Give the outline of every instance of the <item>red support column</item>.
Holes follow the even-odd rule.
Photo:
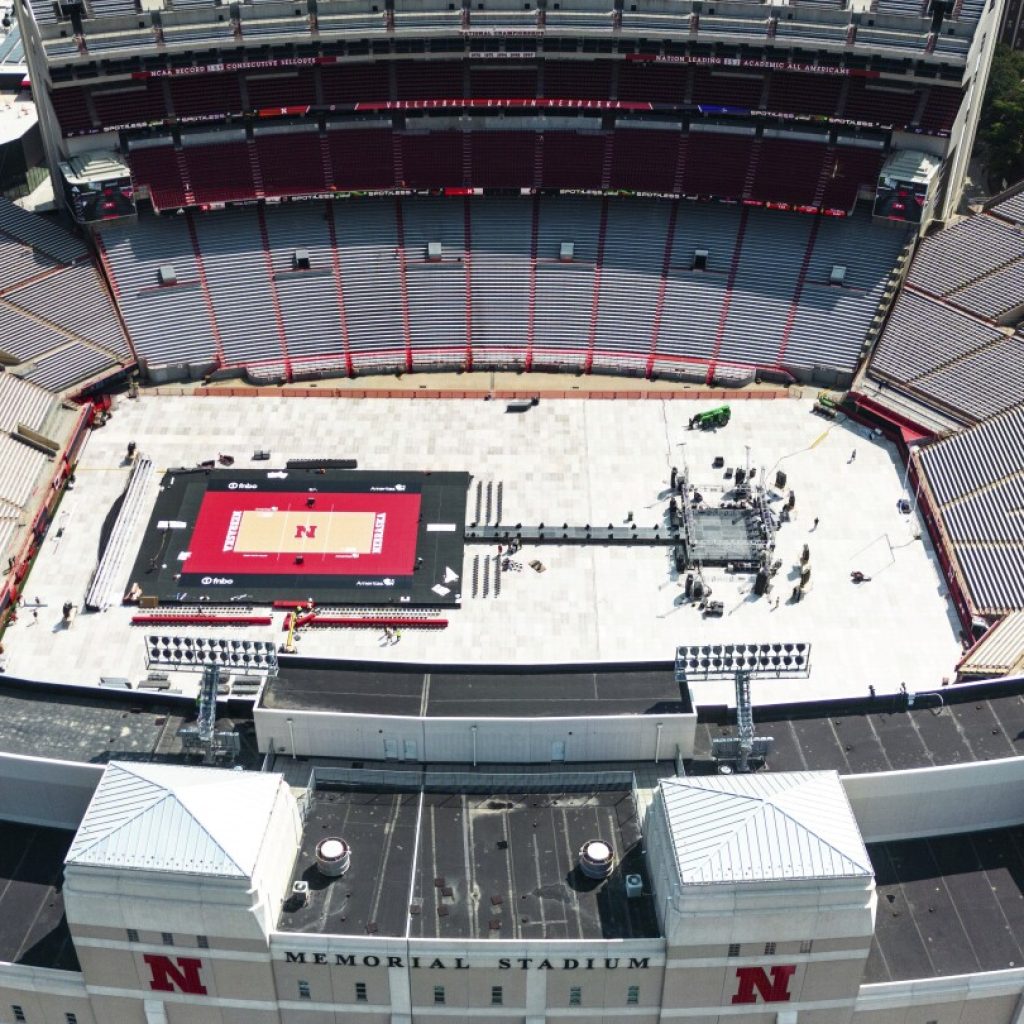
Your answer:
[[[337,238],[333,204],[331,200],[326,200],[326,206],[327,214],[326,218],[331,246],[332,270],[335,282],[338,305],[342,344],[347,377],[354,377],[355,373],[352,355],[351,351],[340,261],[337,242]]]
[[[600,287],[606,237],[608,210],[609,199],[603,198],[601,205],[600,222],[594,272],[593,294],[586,356],[584,366],[584,372],[589,374],[592,370],[594,349],[596,341],[600,295]]]
[[[464,258],[463,263],[465,274],[466,330],[465,370],[470,373],[473,369],[472,328],[472,243],[470,197],[466,196],[464,200]]]
[[[658,294],[655,307],[650,348],[645,370],[645,375],[649,380],[652,376],[656,358],[666,294],[668,276],[674,244],[674,238],[680,203],[678,199],[672,204],[666,235]]]
[[[534,195],[533,200],[529,288],[527,331],[527,344],[524,368],[528,373],[532,370],[535,329],[536,296],[537,284],[537,259],[539,239],[540,195]]]
[[[226,362],[223,346],[223,340],[217,323],[216,314],[208,284],[202,255],[191,211],[186,211],[185,216],[187,226],[194,252],[200,285],[210,322],[218,366],[223,367]]]
[[[728,278],[719,318],[713,350],[708,365],[706,384],[710,386],[713,380],[717,361],[725,331],[731,301],[732,293],[740,263],[742,246],[748,215],[748,207],[743,207],[741,214]]]
[[[792,331],[793,325],[799,310],[799,305],[813,253],[820,224],[820,220],[816,217],[812,223],[807,244],[796,283],[791,303],[783,330],[775,366],[781,368]]]
[[[264,208],[262,204],[258,206],[258,220],[264,252],[271,299],[274,308],[276,324],[284,363],[285,375],[288,380],[292,380],[292,368],[287,343],[286,330],[278,293],[265,218]]]
[[[406,255],[404,243],[404,225],[403,212],[400,197],[395,197],[395,207],[397,246],[397,252],[399,268],[399,283],[402,307],[403,331],[403,339],[405,347],[405,372],[412,372],[413,366],[410,313],[409,309]]]

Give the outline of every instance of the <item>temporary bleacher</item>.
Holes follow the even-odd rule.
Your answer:
[[[1019,454],[1024,450],[1024,406],[1019,406],[965,431],[925,447],[920,453],[920,468],[937,505],[951,548],[977,614],[997,614],[1024,608],[1024,526],[1018,513],[1024,499],[1024,475]]]
[[[142,516],[148,510],[151,497],[147,491],[153,468],[151,459],[139,454],[134,461],[120,508],[86,594],[85,603],[89,609],[103,611],[120,600],[120,595],[114,592],[122,574],[126,555],[134,549],[131,544]]]
[[[778,368],[780,358],[789,371],[806,377],[819,369],[852,374],[904,237],[900,231],[874,227],[865,213],[848,219],[819,218],[723,205],[638,199],[561,196],[488,199],[403,197],[303,203],[166,218],[141,217],[135,228],[105,228],[101,241],[137,350],[147,365],[247,366],[256,378],[271,380],[292,373],[341,372],[487,365],[537,368],[647,370],[683,375],[707,367],[717,349],[721,366]],[[843,285],[828,284],[835,263],[848,267]],[[160,283],[162,265],[173,270],[173,283]]]

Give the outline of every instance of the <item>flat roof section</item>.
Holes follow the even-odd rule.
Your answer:
[[[1024,959],[1024,826],[919,840],[872,844],[867,847],[875,871],[878,900],[875,933],[864,976],[866,984],[1002,970],[1020,966]]]
[[[0,961],[75,972],[80,969],[65,917],[61,890],[64,858],[74,837],[74,832],[0,821]]]
[[[754,707],[755,730],[758,736],[772,736],[775,742],[767,764],[772,771],[835,770],[843,775],[964,763],[1024,755],[1024,683],[1006,685],[1002,692],[980,694],[956,687],[942,688],[943,706],[939,708],[934,697],[920,697],[913,708],[905,709],[901,695],[887,695],[860,702],[855,707],[825,706],[762,708]],[[714,770],[710,757],[712,738],[735,735],[735,726],[699,720],[696,732],[694,764],[687,769],[695,774]]]
[[[652,897],[626,897],[625,874],[644,874],[640,829],[632,793],[627,789],[515,794],[422,791],[411,786],[402,790],[320,789],[311,794],[310,810],[292,880],[307,880],[311,897],[302,908],[287,903],[278,922],[281,930],[344,935],[376,934],[420,938],[584,939],[656,937],[659,933]],[[315,866],[315,845],[328,836],[345,839],[351,846],[351,868],[342,878],[328,880]],[[577,869],[578,849],[591,839],[601,839],[613,848],[616,866],[608,879],[594,882]]]
[[[262,696],[262,706],[269,709],[433,717],[561,717],[691,713],[692,707],[685,691],[676,683],[670,663],[587,666],[544,666],[532,667],[486,666],[463,668],[343,662],[331,664],[282,657],[280,676],[269,680]]]
[[[192,759],[184,753],[177,731],[196,716],[192,701],[171,702],[142,698],[115,691],[92,690],[88,695],[68,688],[16,681],[0,682],[0,752],[102,764],[114,759],[189,763]],[[261,763],[251,720],[226,716],[218,720],[218,729],[237,731],[242,739],[242,754],[237,763],[254,768]]]

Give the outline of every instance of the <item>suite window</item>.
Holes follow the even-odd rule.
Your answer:
[[[127,938],[128,942],[132,943],[136,943],[140,941],[139,936],[139,932],[135,929],[127,929]]]
[[[491,1005],[495,1005],[498,1006],[503,1005],[503,986],[491,986]]]
[[[773,942],[766,942],[764,950],[764,955],[768,956],[772,956],[776,954],[776,943],[772,941]]]
[[[812,952],[813,944],[813,940],[803,940],[800,945],[800,954],[809,954]]]
[[[70,1012],[65,1012],[65,1024],[78,1024],[77,1017],[76,1013]]]
[[[581,990],[581,986],[572,986],[569,990],[569,1006],[582,1006]]]
[[[365,982],[357,982],[355,985],[355,997],[357,1002],[367,1002],[367,987]]]
[[[174,946],[174,937],[172,933],[161,932],[162,943],[166,946]]]
[[[299,998],[305,1000],[311,999],[310,985],[308,981],[300,980],[297,983]]]
[[[12,1004],[12,1013],[15,1022],[25,1022],[27,1018],[26,1017],[22,1007],[20,1005]]]
[[[207,949],[209,948],[209,941],[207,935],[197,935],[197,944],[198,948]]]
[[[639,1001],[639,985],[632,985],[628,987],[627,994],[627,1005],[638,1005]]]
[[[739,957],[741,954],[741,948],[740,944],[730,944],[728,948],[728,957]]]
[[[444,986],[438,985],[433,988],[433,1001],[435,1005],[441,1005],[446,1003]]]

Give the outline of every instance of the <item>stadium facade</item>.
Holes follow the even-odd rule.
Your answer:
[[[0,535],[9,558],[0,611],[13,609],[42,544],[63,532],[57,506],[107,389],[137,368],[153,382],[245,374],[258,383],[409,369],[603,370],[738,387],[757,378],[855,389],[844,409],[895,438],[964,634],[984,637],[968,675],[1003,675],[1019,665],[1022,549],[1019,524],[1021,196],[925,240],[890,316],[919,233],[951,218],[959,202],[1003,5],[981,0],[766,4],[702,0],[595,7],[589,0],[441,4],[412,0],[205,4],[117,0],[20,0],[17,11],[48,159],[67,214],[92,229],[96,254],[49,223],[0,203],[1,396]],[[289,692],[289,673],[220,709],[237,770],[194,765],[195,707],[186,698],[4,681],[0,700],[0,1021],[39,1024],[412,1024],[441,1018],[531,1024],[560,1020],[764,1024],[1022,1024],[1024,1009],[1020,780],[1024,708],[1020,680],[911,695],[880,679],[881,699],[774,709],[771,772],[718,773],[734,719],[722,707],[696,709],[669,666],[577,666],[584,681],[524,668],[522,705],[578,690],[578,714],[486,714],[465,675],[326,664]],[[480,679],[507,691],[510,676],[479,666]]]

